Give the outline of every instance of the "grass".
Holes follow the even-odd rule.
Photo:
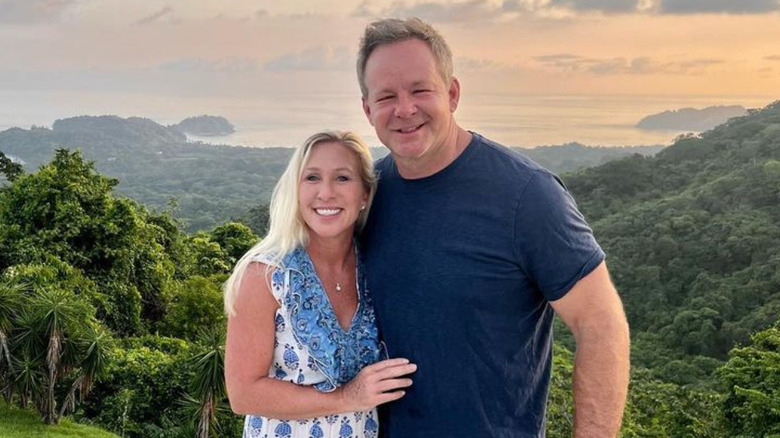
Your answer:
[[[79,424],[65,419],[57,426],[46,426],[42,422],[36,413],[11,406],[0,399],[0,438],[76,438],[119,438],[118,436],[98,428]]]

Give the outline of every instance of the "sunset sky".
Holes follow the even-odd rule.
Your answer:
[[[449,41],[455,56],[455,68],[466,93],[521,93],[537,95],[595,95],[752,96],[765,103],[780,98],[780,0],[490,0],[401,2],[378,0],[357,1],[171,0],[0,0],[0,96],[25,97],[25,93],[74,92],[86,95],[148,95],[166,98],[276,99],[281,106],[287,96],[311,93],[358,94],[354,70],[355,50],[364,25],[378,17],[415,15],[435,25]]]
[[[310,87],[354,90],[353,57],[362,28],[375,17],[416,15],[436,25],[448,39],[457,58],[456,70],[473,88],[534,93],[694,94],[717,95],[780,95],[780,2],[773,0],[515,0],[497,1],[483,0],[434,2],[201,0],[195,1],[147,0],[0,0],[0,87],[17,90],[70,89],[155,92],[183,94],[210,93],[231,94],[282,93]]]

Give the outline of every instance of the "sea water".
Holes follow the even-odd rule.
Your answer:
[[[190,136],[191,140],[209,143],[263,147],[293,147],[314,132],[325,129],[354,130],[364,137],[371,146],[380,146],[379,141],[363,113],[359,95],[346,93],[292,94],[283,98],[231,98],[175,97],[143,94],[94,92],[26,92],[0,91],[0,131],[15,126],[28,128],[32,125],[49,127],[57,119],[83,115],[115,115],[123,117],[137,116],[149,118],[161,124],[175,124],[187,117],[205,114],[223,116],[235,125],[236,133],[227,136],[213,137]],[[779,96],[727,96],[567,95],[477,94],[463,94],[456,116],[460,125],[509,146],[529,147],[577,142],[594,146],[667,145],[682,131],[643,130],[635,127],[636,123],[645,116],[663,111],[688,107],[699,108],[717,105],[741,105],[751,109],[766,106]]]

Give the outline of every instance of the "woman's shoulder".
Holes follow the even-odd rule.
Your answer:
[[[305,249],[301,247],[297,247],[285,254],[281,254],[274,252],[263,252],[250,255],[250,261],[266,265],[273,269],[283,271],[294,270],[299,272],[307,259]]]

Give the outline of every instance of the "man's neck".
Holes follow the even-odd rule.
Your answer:
[[[450,134],[445,140],[444,144],[438,146],[423,157],[404,158],[393,156],[395,162],[399,173],[404,179],[419,179],[430,176],[437,173],[445,168],[458,158],[463,152],[471,141],[472,137],[471,133],[454,124]]]

